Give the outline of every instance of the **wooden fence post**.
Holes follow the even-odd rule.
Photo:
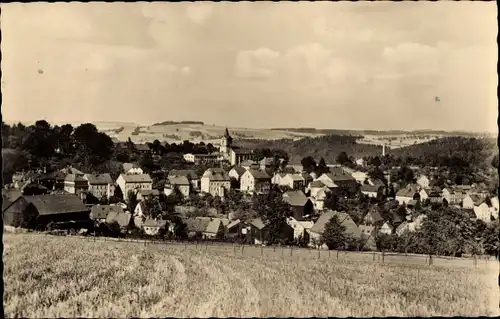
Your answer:
[[[241,253],[243,257],[244,254],[244,245],[242,245]]]
[[[339,259],[339,250],[337,250],[337,259]]]
[[[383,250],[382,252],[382,263],[384,263],[385,256],[385,252]]]
[[[373,252],[373,261],[375,261],[375,252]]]
[[[293,246],[290,246],[290,256],[294,255],[293,254]]]
[[[321,257],[321,250],[318,249],[318,259],[322,258]]]
[[[284,248],[282,245],[281,254],[283,258],[284,252]]]
[[[262,244],[260,248],[262,249],[260,249],[261,253],[261,258],[263,255],[263,247]]]

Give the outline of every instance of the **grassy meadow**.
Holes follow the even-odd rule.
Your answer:
[[[153,245],[110,241],[106,242],[32,234],[5,234],[3,239],[4,247],[4,305],[6,317],[229,317],[369,316],[489,316],[498,315],[499,292],[497,284],[498,262],[480,262],[477,268],[468,266],[448,267],[437,264],[433,267],[423,264],[382,263],[365,260],[338,259],[324,251],[322,256],[291,254],[279,249],[266,249],[275,252],[274,256],[261,255],[258,248],[252,253],[241,253],[231,247],[223,249],[217,246]]]

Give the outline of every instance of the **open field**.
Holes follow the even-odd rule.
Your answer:
[[[498,315],[498,264],[491,261],[478,268],[407,265],[343,259],[306,257],[297,255],[281,258],[280,247],[274,256],[263,256],[248,253],[236,254],[231,247],[182,245],[148,245],[110,241],[104,242],[31,234],[4,234],[4,304],[6,317],[133,317],[176,316],[190,317],[231,316],[377,316]]]

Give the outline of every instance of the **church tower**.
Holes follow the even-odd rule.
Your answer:
[[[229,133],[228,128],[226,127],[224,136],[221,138],[220,143],[220,152],[224,155],[228,156],[229,154],[229,152],[232,146],[232,138]]]

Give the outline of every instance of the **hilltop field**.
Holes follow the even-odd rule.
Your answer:
[[[219,246],[172,245],[148,245],[110,241],[106,242],[35,234],[4,234],[4,305],[6,317],[192,317],[233,317],[369,316],[498,316],[499,293],[497,285],[498,263],[481,261],[477,268],[465,265],[450,266],[385,263],[334,258],[324,251],[321,258],[313,257],[317,252],[285,257],[278,251],[273,257],[237,252],[230,247],[224,250]]]

